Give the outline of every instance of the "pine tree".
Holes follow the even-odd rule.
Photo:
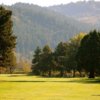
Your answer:
[[[100,73],[100,32],[98,32],[95,30],[93,31],[92,31],[88,34],[82,39],[81,44],[78,51],[77,58],[78,64],[79,66],[84,68],[89,74],[89,78],[94,78],[95,77],[95,73],[97,69],[98,69]]]
[[[15,63],[16,61],[14,55],[14,49],[16,45],[16,36],[13,35],[12,28],[13,24],[11,19],[12,13],[10,10],[6,10],[4,7],[0,7],[0,66],[7,68],[9,71],[9,72],[13,72],[11,71],[13,67],[14,65],[15,67]]]
[[[43,50],[41,57],[41,71],[45,73],[46,72],[48,72],[48,75],[50,78],[52,69],[51,63],[52,57],[51,59],[52,55],[51,57],[52,53],[52,51],[50,47],[47,45],[44,46],[42,52]]]
[[[41,51],[40,47],[37,47],[35,51],[34,52],[33,58],[32,61],[32,65],[31,70],[32,68],[32,73],[37,75],[40,74],[40,65],[41,55]]]
[[[68,45],[67,43],[60,42],[57,46],[54,53],[55,53],[55,57],[57,65],[57,68],[60,72],[60,76],[63,77],[64,76],[64,72],[66,68],[65,65],[65,60],[67,55]]]

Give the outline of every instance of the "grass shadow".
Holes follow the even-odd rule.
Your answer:
[[[1,82],[16,82],[20,83],[25,82],[25,83],[30,82],[47,82],[45,81],[28,81],[24,80],[18,81],[20,80],[16,81],[18,80],[14,81],[7,81],[4,80],[0,81]]]
[[[62,83],[78,83],[91,84],[99,84],[100,82],[100,80],[96,79],[90,79],[92,80],[88,79],[84,79],[76,80],[72,79],[74,80],[69,81],[71,80],[67,81],[55,81],[51,80],[51,81],[50,80],[46,81],[40,81],[42,80],[39,81],[35,80],[37,81],[31,80],[32,81],[28,80],[19,80],[21,81],[17,80],[13,81],[14,80],[9,81],[8,79],[8,81],[4,80],[0,81],[1,82],[16,82],[20,83],[25,82],[26,83],[31,82],[36,83],[43,82],[41,83],[46,82],[52,82],[59,83],[59,82]]]
[[[58,83],[60,82],[60,83],[64,83],[65,82],[66,83],[100,84],[100,77],[97,77],[95,79],[89,79],[89,78],[78,78],[77,80],[76,78],[71,78],[69,79],[69,78],[66,78],[64,77],[64,80],[59,80],[58,77],[56,78],[55,77],[49,77],[49,81],[47,77],[40,77],[40,76],[36,76],[37,79],[36,80],[29,80],[28,79],[27,80],[26,79],[24,80],[23,78],[22,80],[13,80],[13,79],[12,80],[0,80],[0,82],[19,82],[19,83],[25,82],[26,84],[28,82],[38,83],[38,82],[54,82],[57,83],[58,82]],[[8,77],[20,77],[20,76],[26,76],[26,75],[21,75],[20,73],[19,75],[13,74],[8,76]],[[42,78],[44,78],[45,80],[42,80]],[[54,80],[53,78],[55,78]],[[62,77],[61,79],[63,79]],[[46,78],[47,78],[47,81]],[[51,78],[51,79],[50,78]],[[68,80],[67,79],[68,79]]]
[[[91,84],[99,84],[100,82],[100,78],[95,78],[97,79],[85,79],[75,80],[67,81],[69,82],[73,82],[76,83],[74,82],[78,83]]]

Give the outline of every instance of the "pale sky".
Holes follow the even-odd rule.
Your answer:
[[[9,5],[13,4],[17,2],[29,3],[32,4],[30,3],[35,4],[42,6],[48,6],[60,4],[66,4],[71,2],[84,1],[89,1],[87,0],[0,0],[0,4],[4,4]],[[96,1],[100,1],[100,0],[94,0]]]

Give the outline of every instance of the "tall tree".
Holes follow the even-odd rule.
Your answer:
[[[68,60],[67,58],[68,62],[67,60],[69,69],[73,71],[73,77],[75,77],[75,72],[77,69],[80,73],[80,77],[81,75],[82,68],[81,70],[81,68],[77,66],[76,56],[78,51],[78,49],[80,45],[80,43],[82,39],[85,35],[85,33],[79,33],[79,34],[73,37],[69,40],[69,44],[68,55]]]
[[[11,19],[12,13],[10,10],[6,10],[4,7],[0,7],[0,61],[1,59],[0,63],[1,61],[0,65],[3,67],[7,67],[5,68],[9,69],[9,72],[13,72],[11,70],[15,65],[14,61],[15,62],[14,60],[15,56],[14,58],[14,53],[13,52],[16,45],[16,35],[15,37],[12,33],[14,32],[12,32],[12,28],[13,24]]]
[[[40,47],[37,47],[35,51],[34,50],[34,55],[32,61],[32,72],[35,74],[40,74],[40,70],[39,65],[40,67],[41,54],[42,53]]]
[[[52,67],[51,64],[52,56],[52,52],[51,48],[47,45],[46,44],[43,48],[41,60],[41,70],[44,72],[48,72],[48,75],[51,76]]]
[[[98,67],[100,68],[100,32],[98,32],[95,30],[93,31],[92,31],[88,34],[82,39],[81,44],[78,51],[77,56],[78,65],[83,67],[88,73],[89,71],[89,78],[94,78],[95,76],[95,72]],[[99,70],[100,72],[100,69]]]
[[[68,47],[67,43],[60,42],[57,46],[54,53],[55,53],[55,56],[57,64],[57,68],[60,72],[60,76],[63,77],[66,66],[65,68],[65,59],[67,54],[68,48]]]

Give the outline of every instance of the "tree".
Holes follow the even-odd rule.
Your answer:
[[[32,62],[32,70],[34,74],[40,74],[38,75],[42,74],[40,75],[45,75],[45,73],[48,73],[48,76],[51,77],[51,74],[52,70],[55,70],[55,63],[54,54],[51,49],[48,45],[45,45],[42,50],[38,47],[36,49],[34,53],[33,59]]]
[[[51,48],[47,45],[46,44],[43,48],[42,52],[41,61],[41,68],[42,72],[48,72],[49,78],[51,75],[52,68],[51,64],[52,56],[52,52]]]
[[[12,12],[10,10],[6,10],[4,7],[0,7],[0,58],[1,62],[0,60],[0,66],[4,67],[10,70],[9,72],[13,72],[11,71],[13,67],[14,66],[15,66],[16,61],[14,61],[14,57],[15,59],[14,54],[13,52],[16,45],[16,35],[15,37],[12,33],[12,24],[13,26],[11,19]]]
[[[25,59],[20,59],[19,63],[16,65],[19,67],[15,68],[20,71],[18,72],[27,73],[31,72],[31,66],[30,68],[31,65],[29,61]]]
[[[16,65],[16,59],[15,52],[14,51],[11,51],[7,52],[7,55],[5,59],[7,63],[6,67],[7,65],[7,72],[9,73],[13,73],[14,69],[15,71]]]
[[[39,66],[42,66],[40,65],[41,55],[41,51],[40,47],[37,47],[35,51],[34,50],[34,54],[32,62],[32,72],[35,74],[40,74],[40,70]]]
[[[32,61],[33,64],[35,64],[39,62],[40,61],[41,49],[38,47],[37,47],[34,53],[34,57]]]
[[[82,68],[81,70],[81,68],[77,66],[76,55],[78,51],[78,49],[80,45],[80,43],[82,39],[85,35],[85,33],[79,33],[79,34],[73,37],[69,40],[69,46],[68,53],[67,57],[68,55],[67,59],[68,57],[67,61],[67,65],[69,68],[69,69],[73,71],[73,77],[75,77],[75,72],[77,69],[80,73],[80,77],[81,75]]]
[[[95,72],[98,67],[100,68],[100,32],[98,32],[95,30],[93,31],[92,31],[88,34],[82,39],[81,44],[78,50],[77,57],[78,66],[80,66],[84,68],[88,73],[89,71],[89,78],[94,78],[95,76]],[[99,70],[100,72],[100,69]]]
[[[60,76],[63,77],[66,66],[65,68],[65,58],[67,54],[68,47],[67,43],[60,42],[57,46],[54,53],[55,53],[55,56],[57,64],[57,69],[60,70]]]

